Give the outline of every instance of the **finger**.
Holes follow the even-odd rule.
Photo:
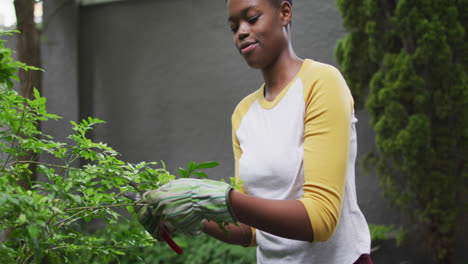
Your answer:
[[[137,213],[137,218],[140,223],[144,226],[147,227],[152,220],[153,222],[155,217],[159,218],[160,217],[153,214],[151,206],[147,205],[143,205],[140,211],[139,209]]]
[[[158,236],[159,231],[160,227],[161,218],[160,217],[156,215],[152,215],[150,219],[143,225],[146,230],[154,237]]]
[[[154,190],[145,192],[142,197],[142,202],[150,204],[154,206],[156,206],[159,202],[160,200],[166,198],[163,196],[165,193],[159,191],[159,188],[158,190]]]
[[[165,227],[165,226],[161,220],[158,224],[158,226],[152,234],[154,238],[155,238],[159,241],[163,241],[164,239],[164,234],[163,230]]]
[[[178,229],[182,229],[183,230],[187,229],[191,229],[202,221],[203,221],[203,217],[195,213],[194,213],[183,216],[181,215],[170,219],[172,224]]]

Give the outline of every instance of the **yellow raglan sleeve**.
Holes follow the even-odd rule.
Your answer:
[[[304,75],[304,98],[306,106],[304,122],[304,183],[303,187],[304,193],[300,200],[307,210],[314,234],[314,241],[326,241],[332,236],[338,224],[339,220],[344,192],[348,160],[353,99],[344,79],[339,71],[330,65],[321,64],[314,67],[308,76],[315,76],[311,78]]]
[[[242,151],[240,147],[240,144],[236,135],[236,131],[237,131],[240,125],[243,116],[245,115],[255,99],[258,93],[258,91],[247,97],[239,103],[234,112],[232,116],[232,134],[233,148],[235,163],[235,174],[236,182],[241,182],[239,174],[239,161],[242,154]],[[251,241],[249,246],[257,246],[256,239],[256,229],[251,226],[252,236]],[[240,184],[240,188],[238,191],[245,194],[248,194],[242,184]]]

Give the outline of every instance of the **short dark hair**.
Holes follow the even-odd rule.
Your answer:
[[[277,7],[281,7],[280,6],[284,1],[288,2],[292,7],[292,0],[267,0],[270,1],[271,4],[273,4],[273,6]],[[226,1],[227,3],[227,0]]]
[[[292,0],[269,0],[275,7],[279,7],[282,3],[286,1],[286,2],[290,2],[289,3],[292,7]]]

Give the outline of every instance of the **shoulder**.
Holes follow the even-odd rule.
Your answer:
[[[350,91],[343,76],[337,68],[329,64],[319,62],[312,60],[306,60],[307,63],[300,75],[303,82],[304,99],[310,103],[316,99],[322,98],[328,101],[339,101],[344,104],[349,104],[353,107],[354,102]]]
[[[258,99],[260,94],[261,94],[262,88],[261,88],[259,89],[258,89],[254,92],[250,94],[240,101],[236,107],[232,115],[232,123],[234,128],[238,128],[238,126],[240,122],[256,100]]]
[[[341,80],[345,81],[341,73],[337,68],[332,65],[312,60],[308,59],[305,61],[306,65],[304,65],[304,69],[301,73],[301,78],[305,80],[314,80],[312,81],[332,79]]]

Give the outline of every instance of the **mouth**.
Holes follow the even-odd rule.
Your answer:
[[[239,48],[242,54],[250,53],[258,44],[258,42],[257,41],[253,41],[251,42],[246,42],[242,44]]]

